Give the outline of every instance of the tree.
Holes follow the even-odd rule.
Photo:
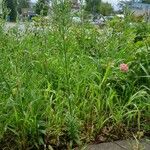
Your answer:
[[[22,8],[29,8],[29,4],[30,0],[18,0],[17,10],[20,15],[22,12]]]
[[[6,6],[9,11],[9,14],[8,14],[10,22],[11,21],[16,21],[17,13],[17,0],[4,0],[4,6]]]
[[[100,13],[105,16],[107,16],[113,13],[113,9],[112,5],[107,2],[106,3],[102,2],[100,6]]]
[[[101,0],[86,0],[86,5],[85,10],[89,12],[94,15],[101,12],[100,11]]]
[[[36,2],[35,10],[36,14],[43,15],[43,16],[47,16],[49,7],[48,3],[49,5],[49,0],[38,0],[37,4]]]
[[[150,4],[150,0],[144,0],[141,2]]]

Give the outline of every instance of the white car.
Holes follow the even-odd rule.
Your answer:
[[[81,18],[79,17],[73,17],[72,20],[77,23],[81,23]]]

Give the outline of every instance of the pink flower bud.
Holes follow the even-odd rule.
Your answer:
[[[128,64],[123,64],[125,63],[121,64],[120,65],[120,71],[124,72],[128,72],[129,69]]]

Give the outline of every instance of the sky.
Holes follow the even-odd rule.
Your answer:
[[[102,0],[102,1],[111,3],[114,8],[117,9],[118,9],[118,5],[119,1],[131,1],[129,0]]]
[[[120,0],[103,0],[104,2],[108,2],[112,4],[113,5],[115,9],[117,9],[117,5],[119,1]]]

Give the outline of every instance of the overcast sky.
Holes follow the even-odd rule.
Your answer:
[[[117,3],[118,5],[119,0],[103,0],[103,1],[111,3],[114,7],[115,8],[117,8]]]

